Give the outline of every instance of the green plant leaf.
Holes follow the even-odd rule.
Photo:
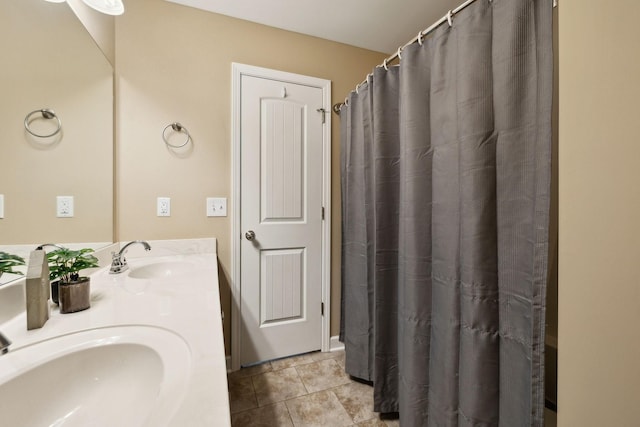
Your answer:
[[[90,254],[95,250],[88,248],[73,250],[66,248],[61,248],[48,253],[47,257],[50,264],[50,280],[60,279],[63,282],[69,282],[73,280],[73,277],[79,277],[81,270],[98,267],[98,259],[94,256]]]
[[[22,275],[23,273],[19,271],[14,270],[15,267],[21,266],[25,265],[25,261],[22,257],[5,252],[0,251],[0,273],[9,273]]]

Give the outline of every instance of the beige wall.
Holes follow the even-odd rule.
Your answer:
[[[602,2],[578,0],[561,0],[559,7],[560,72],[559,281],[559,367],[558,426],[565,427],[637,426],[640,419],[640,255],[640,104],[640,57],[638,53],[640,4],[637,0]]]
[[[333,103],[340,101],[384,58],[382,54],[263,26],[156,0],[139,0],[127,3],[127,12],[116,20],[117,124],[117,240],[219,237],[219,250],[222,305],[225,315],[225,337],[228,353],[230,322],[231,216],[224,218],[206,218],[205,213],[205,197],[228,197],[228,215],[234,214],[231,210],[231,63],[235,62],[298,73],[332,80]],[[331,334],[336,335],[339,327],[340,243],[339,119],[334,115],[332,134],[333,146],[333,225]],[[176,120],[191,131],[193,143],[188,150],[176,154],[166,149],[161,137],[162,128]],[[172,217],[158,218],[155,213],[155,199],[160,196],[171,197]]]
[[[111,65],[115,65],[115,17],[98,12],[85,4],[82,0],[65,0],[68,4],[94,40],[96,44],[103,53]]]
[[[3,41],[2,62],[0,69],[0,154],[0,193],[5,195],[5,218],[0,220],[0,245],[35,244],[47,242],[111,242],[113,232],[112,182],[113,158],[113,79],[110,65],[67,5],[50,3],[39,0],[3,1],[0,10],[0,37]],[[62,130],[59,136],[43,139],[33,137],[25,131],[23,120],[30,111],[43,108],[52,108],[62,120]],[[56,196],[75,196],[75,218],[56,218]],[[44,132],[55,130],[53,123],[34,122],[32,127]]]

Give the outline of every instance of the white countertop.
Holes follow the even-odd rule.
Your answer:
[[[91,274],[91,309],[77,313],[60,314],[56,306],[52,309],[50,319],[41,329],[26,331],[26,313],[19,315],[2,325],[2,332],[12,341],[11,352],[22,347],[58,336],[91,329],[128,325],[146,325],[167,329],[182,337],[189,347],[191,354],[191,372],[186,394],[174,417],[167,421],[167,426],[230,426],[230,418],[226,374],[226,367],[219,292],[217,257],[215,251],[215,239],[202,239],[208,241],[204,246],[193,241],[149,241],[153,250],[147,254],[132,246],[127,256],[131,269],[118,275],[109,275],[107,266]],[[189,270],[167,277],[148,279],[135,279],[128,277],[133,269],[149,264],[163,262],[191,263]],[[177,245],[166,242],[179,242]],[[51,390],[55,393],[61,390]]]

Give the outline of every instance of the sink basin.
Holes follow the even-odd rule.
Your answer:
[[[136,279],[157,279],[180,275],[188,274],[192,272],[196,264],[179,261],[160,261],[162,262],[157,262],[140,266],[134,266],[130,267],[129,277]]]
[[[72,333],[25,346],[0,356],[0,416],[3,425],[22,426],[163,426],[168,424],[180,405],[186,392],[191,366],[191,356],[189,348],[183,339],[170,331],[151,326],[117,326]]]
[[[8,321],[25,311],[25,305],[24,282],[14,282],[0,286],[0,324]]]

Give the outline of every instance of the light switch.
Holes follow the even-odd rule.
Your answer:
[[[0,194],[0,219],[3,219],[4,217],[4,195]]]

